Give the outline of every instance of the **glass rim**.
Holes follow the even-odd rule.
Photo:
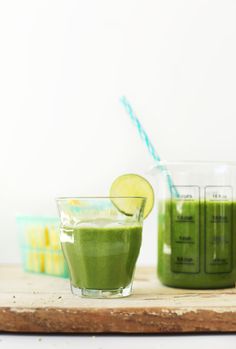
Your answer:
[[[71,197],[56,197],[55,200],[58,201],[74,200],[78,200],[85,199],[83,200],[96,199],[130,199],[142,199],[146,200],[147,198],[148,197],[140,196],[81,196],[77,197],[73,196]]]

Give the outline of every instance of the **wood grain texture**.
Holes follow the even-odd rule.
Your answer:
[[[165,333],[218,332],[236,332],[236,289],[210,290],[187,290],[164,287],[157,280],[154,268],[139,268],[136,273],[133,295],[127,298],[119,299],[100,300],[79,298],[71,294],[68,280],[53,277],[24,273],[18,266],[0,266],[0,331],[7,332],[62,333]]]

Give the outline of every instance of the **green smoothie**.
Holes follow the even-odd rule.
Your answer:
[[[71,277],[71,282],[74,287],[79,288],[83,288],[97,290],[111,290],[120,288],[124,288],[130,284],[133,277],[136,261],[138,257],[140,249],[142,237],[142,227],[139,225],[132,225],[132,223],[124,223],[113,225],[100,225],[95,222],[92,224],[83,225],[76,227],[63,227],[61,234],[61,239],[63,251],[68,264]]]
[[[236,250],[236,202],[226,201],[207,201],[203,202],[196,200],[187,200],[183,202],[174,199],[167,201],[160,201],[158,208],[158,276],[162,283],[169,286],[185,288],[215,288],[234,287],[236,279],[236,254],[232,252]]]

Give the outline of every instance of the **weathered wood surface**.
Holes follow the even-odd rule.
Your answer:
[[[136,273],[133,295],[127,298],[119,299],[100,300],[79,298],[71,294],[68,280],[59,278],[25,273],[17,266],[0,266],[0,331],[9,332],[68,333],[178,333],[201,332],[236,332],[236,289],[210,290],[203,291],[176,289],[162,286],[156,278],[154,268],[139,268]]]

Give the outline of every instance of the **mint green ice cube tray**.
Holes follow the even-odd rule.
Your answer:
[[[25,216],[18,216],[16,220],[20,241],[21,254],[22,258],[23,268],[25,271],[56,276],[67,278],[69,275],[68,268],[62,252],[59,235],[59,229],[60,223],[57,217],[26,216]]]

